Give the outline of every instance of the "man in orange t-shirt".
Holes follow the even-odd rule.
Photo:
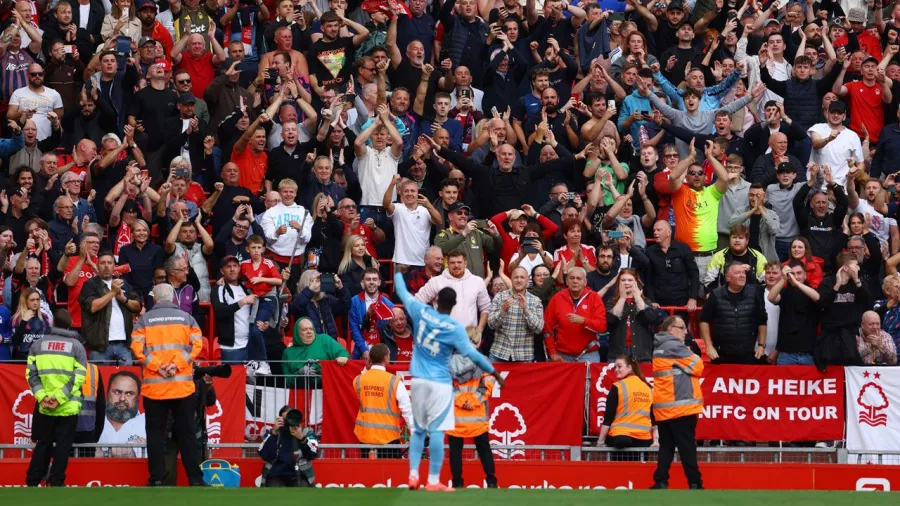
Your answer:
[[[262,188],[268,164],[266,149],[266,131],[261,124],[270,121],[268,114],[262,113],[254,121],[235,144],[231,156],[231,161],[239,167],[240,173],[240,185],[246,188],[255,194],[259,193]]]

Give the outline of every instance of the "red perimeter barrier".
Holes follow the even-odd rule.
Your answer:
[[[831,490],[835,491],[878,490],[889,491],[900,487],[900,466],[866,466],[831,464],[748,464],[700,463],[706,489],[747,490]],[[651,485],[655,464],[630,462],[518,462],[498,461],[496,474],[501,488],[548,489],[645,489]],[[331,488],[405,488],[409,470],[407,460],[364,460],[322,459],[314,462],[317,486]],[[67,485],[85,487],[144,486],[148,478],[146,461],[142,459],[70,459],[67,473]],[[23,486],[28,461],[24,459],[0,459],[0,486],[9,487]],[[228,460],[241,469],[241,487],[258,487],[262,463],[260,459],[238,458]],[[483,472],[477,460],[464,462],[464,476],[471,487],[483,487]],[[687,488],[683,472],[676,463],[670,470],[670,488]],[[183,469],[179,464],[179,485],[188,484]],[[449,469],[445,461],[441,480],[450,482]]]

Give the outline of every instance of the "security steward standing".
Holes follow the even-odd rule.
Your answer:
[[[615,448],[648,447],[657,444],[657,431],[652,426],[652,392],[642,373],[639,363],[632,356],[622,355],[615,360],[614,369],[617,380],[613,385],[607,398],[607,405],[597,446],[610,446]]]
[[[87,362],[85,380],[82,386],[83,399],[80,412],[78,416],[76,434],[74,440],[76,444],[83,443],[96,443],[99,439],[104,427],[105,419],[105,395],[103,378],[96,364]],[[77,448],[76,457],[93,457],[95,452],[95,448]]]
[[[30,347],[25,376],[37,403],[33,419],[32,438],[36,443],[26,475],[26,486],[37,487],[50,470],[47,482],[52,487],[65,487],[66,470],[70,451],[74,442],[78,417],[82,404],[82,386],[85,380],[87,357],[82,341],[77,332],[71,331],[71,317],[67,310],[61,309],[54,314],[55,326],[50,329],[50,333],[42,337]]]
[[[469,358],[459,354],[454,354],[450,363],[450,370],[453,381],[455,429],[447,432],[450,455],[450,464],[453,488],[464,488],[462,457],[464,438],[473,438],[477,453],[486,476],[485,480],[487,488],[498,488],[494,462],[488,434],[490,412],[488,402],[491,397],[495,382],[493,375],[484,372]],[[472,326],[466,328],[470,339],[476,348],[481,344],[481,337],[476,327]]]
[[[149,475],[149,486],[162,486],[165,474],[165,452],[167,422],[170,415],[175,426],[189,428],[194,427],[194,416],[196,405],[193,372],[193,362],[202,350],[202,336],[198,324],[191,315],[179,309],[174,302],[174,289],[171,284],[163,283],[153,287],[154,307],[138,320],[132,333],[131,348],[138,362],[143,364],[143,404],[145,409]],[[200,465],[200,457],[197,439],[194,430],[180,430],[175,433],[177,446],[191,486],[204,486]]]
[[[402,380],[397,376],[386,371],[386,367],[390,360],[390,351],[386,344],[378,343],[369,349],[369,368],[355,378],[354,385],[360,404],[354,431],[360,443],[376,445],[400,444],[401,420],[405,420],[407,427],[413,427],[413,422],[409,394]],[[376,449],[377,458],[401,458],[403,452],[399,449]]]
[[[702,480],[697,461],[695,430],[703,405],[702,393],[699,382],[703,369],[701,358],[690,350],[684,342],[687,331],[686,323],[678,316],[670,316],[663,321],[660,332],[655,335],[652,365],[654,378],[653,397],[653,415],[658,425],[660,449],[652,489],[668,489],[669,470],[677,447],[690,489],[702,489]]]

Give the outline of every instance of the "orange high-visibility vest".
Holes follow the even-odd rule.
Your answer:
[[[360,402],[360,406],[356,421],[354,432],[361,443],[372,444],[386,444],[399,440],[401,432],[401,422],[402,416],[396,394],[399,378],[395,375],[379,369],[370,369],[357,376],[354,381],[355,389]]]
[[[661,332],[655,336],[655,346],[652,364],[654,378],[653,397],[653,415],[657,423],[671,419],[700,414],[703,408],[703,397],[699,381],[704,367],[701,358],[693,353],[684,343],[674,336]]]
[[[178,399],[186,397],[194,393],[195,389],[193,378],[193,362],[203,349],[202,335],[196,320],[189,314],[181,310],[173,302],[157,302],[153,308],[138,319],[133,329],[131,348],[137,360],[143,367],[143,376],[142,395],[153,400]],[[176,364],[176,371],[174,377],[164,377],[160,372],[160,368],[172,363]]]
[[[488,400],[491,396],[494,385],[494,379],[492,375],[485,373],[479,378],[473,378],[463,383],[454,381],[455,400],[454,405],[455,429],[447,432],[448,435],[461,438],[476,437],[488,431],[489,425],[489,411]],[[462,408],[467,402],[473,409],[469,410]]]
[[[615,417],[612,423],[608,435],[613,436],[628,436],[636,439],[647,440],[652,439],[650,412],[652,405],[652,393],[650,387],[643,381],[635,375],[631,375],[613,384],[618,390],[618,402]]]

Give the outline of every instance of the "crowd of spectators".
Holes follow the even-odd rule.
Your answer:
[[[900,179],[900,1],[637,0],[569,3],[564,0],[168,0],[20,0],[0,6],[0,110],[2,121],[0,195],[0,361],[21,357],[52,322],[52,308],[66,305],[93,361],[131,364],[132,319],[153,306],[152,286],[170,283],[178,306],[194,315],[227,361],[248,363],[251,374],[315,375],[315,359],[366,359],[372,344],[387,343],[393,360],[409,360],[413,333],[392,292],[390,272],[401,271],[416,299],[430,304],[445,286],[458,293],[452,317],[481,334],[481,351],[496,361],[611,361],[623,354],[645,363],[652,357],[653,335],[669,311],[684,315],[713,363],[895,365],[900,341]]]

